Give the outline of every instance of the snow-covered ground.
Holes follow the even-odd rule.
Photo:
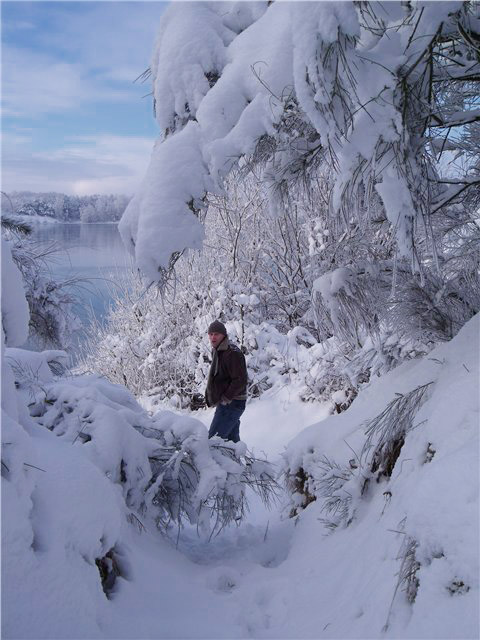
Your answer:
[[[397,638],[478,638],[478,318],[473,319],[452,342],[440,346],[425,359],[409,362],[367,386],[347,412],[324,419],[328,408],[296,402],[287,389],[272,397],[251,401],[242,421],[242,436],[254,450],[262,450],[294,471],[299,465],[312,475],[311,491],[317,497],[297,518],[287,518],[291,505],[286,493],[270,512],[253,496],[246,519],[209,540],[198,536],[194,527],[185,527],[178,541],[161,538],[152,528],[143,533],[118,518],[121,493],[84,454],[85,445],[69,443],[46,430],[32,431],[30,442],[35,475],[30,518],[34,535],[29,542],[22,507],[10,494],[14,487],[7,486],[4,514],[11,522],[4,532],[3,626],[5,638]],[[428,396],[423,399],[390,478],[370,476],[370,488],[361,496],[360,487],[366,476],[357,471],[337,494],[350,493],[351,523],[338,525],[332,533],[327,526],[321,487],[320,460],[324,454],[342,464],[359,454],[365,438],[365,422],[382,412],[392,401],[431,381]],[[104,596],[92,558],[115,543],[122,569],[110,600]],[[404,571],[414,552],[410,583]],[[206,412],[199,414],[206,425],[212,416]]]
[[[135,544],[132,581],[121,586],[111,605],[111,616],[105,630],[109,637],[239,638],[478,638],[478,321],[477,317],[450,343],[439,347],[426,359],[408,363],[368,386],[345,414],[333,416],[303,431],[303,426],[325,416],[326,408],[295,402],[287,394],[251,402],[242,421],[242,435],[252,447],[262,449],[275,458],[290,441],[286,457],[292,467],[300,456],[304,467],[313,473],[320,454],[340,458],[352,458],[351,446],[359,454],[364,435],[363,422],[380,413],[391,400],[433,381],[429,397],[419,410],[391,477],[374,482],[364,498],[355,495],[356,512],[352,522],[328,535],[321,495],[297,519],[281,518],[281,503],[270,513],[255,499],[248,520],[207,542],[199,540],[194,531],[183,532],[177,550],[146,536]],[[408,579],[402,583],[409,539],[418,564],[410,586],[416,581],[416,596],[407,594]],[[208,425],[211,412],[204,412],[201,419]]]
[[[251,451],[257,453],[265,452],[273,463],[276,459],[284,451],[288,442],[306,427],[323,419],[330,414],[331,403],[299,402],[299,390],[294,386],[287,385],[281,388],[277,386],[272,390],[265,392],[262,397],[249,400],[245,412],[241,418],[241,437]],[[198,411],[192,414],[196,418],[209,427],[215,411],[213,408]],[[152,405],[148,398],[142,398],[139,403],[148,411],[158,411],[158,406]]]
[[[33,353],[19,348],[27,336],[28,312],[19,274],[6,243],[2,243],[2,628],[3,638],[456,638],[479,638],[479,461],[478,452],[480,315],[469,321],[454,339],[437,347],[426,357],[412,360],[367,384],[346,412],[329,416],[329,407],[298,402],[293,385],[251,402],[242,420],[241,435],[259,459],[263,450],[291,482],[270,511],[251,493],[249,512],[226,529],[208,528],[222,510],[235,516],[244,483],[270,472],[267,463],[246,460],[242,442],[229,449],[218,439],[206,439],[211,412],[199,413],[202,420],[162,410],[151,417],[125,388],[94,376],[54,377],[50,364],[64,359],[64,352]],[[163,525],[179,507],[185,514],[182,529]],[[221,509],[212,505],[212,496],[222,496]],[[155,523],[169,534],[163,538]]]

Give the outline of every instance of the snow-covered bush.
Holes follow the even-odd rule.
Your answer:
[[[347,461],[340,463],[328,457],[321,447],[311,445],[300,451],[302,461],[296,458],[298,450],[291,459],[289,451],[285,456],[286,464],[283,470],[287,487],[292,495],[290,513],[293,517],[302,509],[318,499],[322,504],[322,510],[326,515],[324,521],[329,528],[350,524],[355,516],[356,503],[368,490],[370,482],[374,480],[378,483],[384,478],[391,477],[409,432],[422,425],[414,422],[422,405],[428,400],[428,393],[433,382],[427,382],[405,393],[396,393],[394,399],[390,401],[380,413],[363,423],[364,440],[358,452],[349,447],[354,456]],[[354,404],[349,414],[354,410]]]
[[[197,525],[202,532],[214,532],[233,521],[241,521],[248,505],[244,490],[248,485],[268,503],[275,494],[277,486],[271,464],[251,457],[243,443],[232,445],[218,438],[209,441],[205,426],[194,418],[181,417],[169,412],[161,412],[151,417],[138,405],[131,394],[122,386],[113,384],[97,376],[81,376],[55,379],[47,364],[60,355],[49,352],[34,354],[18,349],[7,349],[6,358],[12,367],[18,392],[24,397],[34,421],[60,438],[81,448],[82,452],[113,484],[118,485],[131,517],[153,525],[163,532],[169,531],[171,525],[182,526],[185,521]],[[34,387],[29,376],[24,378],[26,362],[37,371],[38,382]]]
[[[288,215],[270,220],[261,214],[266,205],[261,186],[251,179],[238,183],[232,180],[228,198],[213,198],[206,212],[206,231],[210,249],[199,254],[185,254],[178,260],[174,283],[161,294],[153,287],[146,289],[139,277],[133,275],[119,290],[113,292],[115,303],[105,324],[94,328],[85,364],[89,370],[100,372],[114,382],[124,384],[137,395],[145,394],[154,395],[160,400],[169,399],[175,407],[199,406],[199,396],[203,395],[211,357],[206,331],[211,321],[218,318],[225,322],[231,339],[246,352],[249,367],[250,391],[255,395],[272,386],[276,371],[291,372],[295,352],[301,341],[296,339],[303,333],[296,325],[308,306],[308,282],[300,267],[304,254],[297,251],[299,243],[307,247],[302,221],[308,213],[299,211],[293,221]],[[285,247],[283,239],[288,236],[292,238],[289,248]],[[283,335],[292,332],[288,339]],[[316,341],[309,337],[310,344]]]
[[[219,437],[208,441],[205,426],[190,417],[179,417],[168,411],[163,411],[155,416],[150,427],[140,427],[141,434],[161,445],[150,458],[152,474],[145,492],[144,510],[156,512],[155,521],[160,529],[167,530],[171,523],[180,526],[185,520],[212,535],[228,524],[242,519],[248,507],[244,489],[249,485],[268,505],[276,495],[277,486],[273,468],[267,461],[255,459],[247,452],[245,444],[226,442]],[[211,528],[212,517],[215,523]]]
[[[382,476],[391,477],[394,468],[408,433],[411,429],[420,425],[414,425],[415,416],[424,402],[429,389],[432,383],[428,382],[405,394],[398,394],[396,398],[389,403],[383,411],[366,425],[365,431],[366,439],[360,457],[361,465],[368,468],[372,475],[376,473],[377,481]]]
[[[30,227],[13,218],[6,217],[2,222],[2,233],[11,243],[12,257],[22,276],[25,294],[29,307],[29,341],[40,349],[68,347],[72,342],[76,333],[80,328],[80,323],[73,308],[78,300],[78,288],[85,285],[85,279],[74,277],[62,280],[52,276],[50,266],[59,250],[55,245],[44,247],[29,238]]]
[[[345,397],[335,402],[340,406],[354,394],[354,388],[346,375],[340,372],[349,363],[339,349],[327,341],[320,345],[306,328],[297,326],[283,333],[273,318],[263,320],[265,292],[237,283],[222,284],[213,278],[201,280],[197,261],[192,261],[192,267],[183,281],[180,268],[174,296],[165,295],[161,297],[155,289],[145,290],[140,280],[132,275],[132,282],[124,288],[125,295],[118,296],[105,324],[95,327],[83,367],[91,372],[96,371],[114,383],[126,385],[136,396],[150,396],[149,404],[168,401],[174,407],[197,409],[202,406],[211,357],[206,331],[211,321],[217,317],[225,322],[230,339],[244,351],[247,363],[249,395],[257,397],[270,388],[293,384],[302,399],[307,401],[333,398],[333,393],[342,391]]]
[[[179,292],[174,304],[168,296],[162,298],[154,288],[146,291],[139,278],[132,273],[131,279],[125,282],[121,292],[114,290],[115,302],[109,314],[107,322],[93,327],[84,364],[87,370],[98,372],[113,382],[127,386],[134,394],[155,396],[159,401],[170,399],[173,406],[186,407],[195,402],[195,395],[203,392],[210,359],[209,350],[205,338],[209,320],[202,315],[203,301],[194,288]]]
[[[480,316],[476,315],[452,340],[437,347],[426,356],[404,364],[364,387],[348,410],[305,429],[286,447],[283,469],[291,495],[289,514],[296,517],[304,537],[313,528],[317,540],[322,530],[331,542],[326,548],[336,555],[331,569],[335,575],[349,574],[349,585],[367,577],[372,589],[368,598],[377,616],[370,624],[368,636],[379,637],[385,634],[405,636],[410,632],[417,637],[430,636],[432,616],[442,615],[442,633],[449,637],[474,634],[478,626],[478,484],[476,479],[478,470],[478,341]],[[465,626],[460,633],[455,612],[461,610]],[[322,550],[317,557],[319,576],[323,567]],[[409,622],[405,628],[403,615],[407,609]],[[380,590],[387,593],[381,606]],[[429,617],[429,625],[422,624],[425,616]],[[368,635],[365,627],[358,635]]]
[[[56,439],[33,422],[25,405],[53,378],[48,363],[62,354],[35,354],[15,348],[26,340],[28,333],[29,311],[25,297],[21,273],[14,263],[8,243],[2,238],[2,585],[2,634],[7,636],[30,635],[34,627],[37,637],[47,637],[48,632],[64,636],[65,629],[81,625],[87,635],[96,636],[99,632],[95,621],[99,603],[104,598],[96,562],[114,549],[121,535],[121,527],[124,510],[112,485],[94,465],[71,449],[57,446]],[[22,371],[34,372],[36,386],[32,387],[30,379],[26,389],[21,389],[17,379]],[[35,606],[31,611],[26,604],[35,601],[43,617],[39,621]],[[69,592],[69,601],[62,598],[64,592]],[[4,341],[8,347],[5,356]],[[11,363],[17,363],[14,371]],[[47,584],[47,589],[38,586]]]
[[[24,295],[21,275],[13,261],[9,244],[2,238],[2,249],[1,253],[2,265],[2,323],[1,342],[2,376],[2,453],[1,474],[9,483],[3,500],[17,500],[17,512],[23,521],[28,521],[31,508],[31,494],[34,488],[34,481],[29,471],[24,465],[26,458],[31,459],[32,449],[26,431],[18,424],[20,408],[17,403],[13,374],[4,357],[5,345],[12,347],[25,342],[28,332],[28,306]],[[22,534],[23,538],[33,536],[33,532],[27,528]],[[13,529],[12,538],[18,533]],[[22,526],[17,522],[14,526]]]
[[[210,3],[171,6],[162,19],[151,68],[156,117],[161,131],[144,183],[123,216],[119,229],[147,279],[165,286],[176,264],[179,274],[184,270],[185,249],[202,249],[206,255],[198,288],[201,298],[214,305],[210,290],[218,284],[236,283],[258,298],[257,316],[244,325],[268,323],[283,336],[297,326],[307,329],[318,344],[312,344],[320,359],[298,377],[306,382],[305,398],[320,398],[342,390],[351,399],[370,376],[383,374],[403,361],[429,352],[437,342],[450,339],[480,308],[478,208],[479,125],[478,106],[478,4],[454,2],[428,6],[421,3],[260,3],[249,5]],[[238,321],[237,310],[225,308],[225,320]],[[198,269],[201,259],[191,259]]]
[[[2,238],[2,585],[2,632],[8,636],[36,633],[39,637],[64,636],[66,629],[81,629],[85,637],[98,637],[103,601],[115,593],[117,578],[129,579],[127,543],[132,528],[167,533],[174,524],[180,530],[185,521],[197,526],[200,532],[212,535],[231,522],[240,523],[247,508],[246,487],[252,487],[268,505],[278,489],[270,463],[251,457],[242,443],[232,447],[218,438],[209,440],[206,428],[201,423],[169,414],[149,416],[124,387],[112,384],[97,375],[70,377],[57,375],[68,354],[62,351],[31,352],[20,348],[28,334],[29,311],[21,274],[13,260],[10,245]],[[30,613],[26,603],[35,602]],[[47,583],[48,589],[38,587]]]

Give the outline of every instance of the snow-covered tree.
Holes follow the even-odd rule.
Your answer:
[[[61,221],[71,222],[75,221],[88,222],[105,222],[118,221],[128,204],[129,197],[120,194],[102,195],[72,196],[54,192],[38,193],[23,191],[3,195],[5,202],[3,209],[19,216],[49,216]]]
[[[31,230],[29,226],[18,222],[15,218],[2,217],[2,236],[9,240],[10,252],[16,267],[22,275],[22,290],[27,300],[29,308],[29,340],[40,349],[55,348],[65,348],[71,345],[76,332],[81,328],[74,308],[78,300],[78,287],[85,283],[81,278],[73,277],[64,280],[53,277],[50,268],[50,261],[54,260],[58,249],[53,245],[45,247],[41,246],[29,237]]]
[[[432,150],[456,147],[479,122],[474,89],[478,80],[478,6],[473,3],[354,3],[248,3],[204,3],[171,6],[163,18],[152,67],[156,114],[161,131],[144,184],[125,213],[121,227],[128,246],[134,247],[138,262],[151,280],[159,280],[173,257],[187,247],[198,247],[203,239],[197,213],[207,192],[221,190],[225,176],[242,158],[251,157],[278,196],[298,178],[310,178],[318,163],[329,161],[336,175],[331,207],[338,225],[366,224],[373,205],[377,204],[394,232],[396,253],[411,260],[414,269],[420,269],[422,227],[430,239],[431,217],[478,182],[478,167],[473,163],[448,187],[431,162]],[[177,236],[161,232],[172,221],[183,232]],[[151,242],[151,223],[158,228],[160,240]],[[181,164],[188,167],[188,176],[181,173]]]
[[[164,284],[183,251],[207,245],[203,223],[208,203],[226,197],[223,217],[235,261],[245,232],[233,185],[254,174],[266,200],[260,215],[271,217],[261,242],[264,262],[258,265],[260,300],[268,290],[287,319],[287,327],[306,324],[320,342],[335,338],[328,350],[354,385],[374,372],[386,371],[402,359],[430,350],[436,341],[450,339],[480,307],[478,248],[479,160],[479,6],[469,2],[415,3],[328,2],[216,3],[172,4],[162,19],[151,68],[156,117],[161,131],[143,185],[126,210],[118,228],[148,281]],[[253,215],[250,204],[243,217]],[[306,237],[302,225],[310,227]]]
[[[91,202],[80,207],[80,222],[84,223],[99,222],[99,216],[95,206]]]

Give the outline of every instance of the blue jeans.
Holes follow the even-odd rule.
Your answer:
[[[223,405],[219,404],[216,409],[213,420],[210,427],[208,437],[219,436],[224,439],[236,442],[240,440],[239,432],[240,422],[240,418],[244,411],[246,406],[246,400],[233,400],[230,404]]]

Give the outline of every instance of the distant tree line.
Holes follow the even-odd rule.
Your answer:
[[[15,215],[44,217],[48,216],[64,222],[79,222],[86,223],[116,221],[120,219],[129,201],[129,196],[121,195],[100,195],[96,194],[84,196],[70,195],[55,192],[39,193],[23,191],[2,194],[2,209],[4,213]]]

